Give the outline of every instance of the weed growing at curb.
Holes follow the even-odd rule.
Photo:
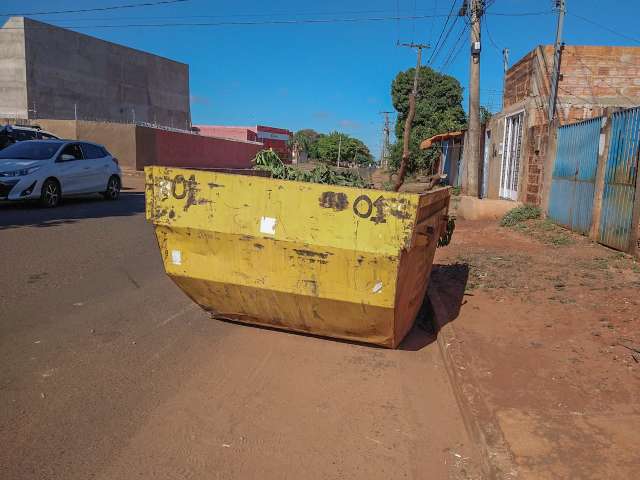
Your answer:
[[[540,218],[541,214],[540,208],[528,205],[524,205],[513,209],[506,213],[500,221],[500,225],[506,227],[511,227],[516,225],[522,222],[527,220],[536,219]]]

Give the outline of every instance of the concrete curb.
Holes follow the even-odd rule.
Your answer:
[[[485,401],[478,385],[468,367],[469,363],[463,351],[461,342],[457,339],[453,323],[447,322],[448,311],[438,291],[438,286],[431,282],[428,291],[428,295],[434,314],[434,320],[437,332],[437,341],[449,379],[467,430],[479,450],[480,456],[480,464],[486,479],[513,479],[517,477],[517,472],[512,456],[497,419]]]

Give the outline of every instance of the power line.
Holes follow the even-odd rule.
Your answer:
[[[530,12],[505,13],[507,12],[494,12],[486,13],[486,15],[503,16],[528,16],[547,15],[555,13],[552,9],[548,11]]]
[[[431,22],[429,30],[428,44],[429,42],[430,44],[433,37],[433,31],[435,22]],[[434,15],[437,10],[438,4],[438,0],[434,0],[434,11],[433,9]]]
[[[440,42],[451,17],[455,8],[457,1],[453,0],[449,13],[438,38],[433,48],[432,53],[427,63],[431,63],[433,57],[437,51],[440,47]],[[455,19],[454,22],[455,24]]]
[[[622,38],[632,41],[636,43],[640,43],[640,39],[631,36],[626,34],[621,33],[604,25],[572,12],[566,12],[570,15],[598,27],[603,29]]]
[[[319,24],[346,23],[375,22],[401,20],[419,20],[435,17],[432,15],[421,15],[417,16],[402,16],[398,17],[394,16],[347,18],[313,19],[268,20],[258,21],[231,21],[191,23],[187,22],[148,23],[136,24],[110,24],[88,25],[65,25],[63,28],[89,29],[94,28],[130,28],[153,27],[184,27],[213,26],[211,27],[224,26],[248,26],[271,25]],[[0,31],[5,30],[20,30],[24,27],[2,27]],[[36,26],[31,28],[51,28],[51,25]]]
[[[465,24],[449,53],[441,65],[439,70],[442,72],[456,59],[462,49],[464,45],[464,41],[460,43],[464,36],[468,32],[469,25]]]
[[[205,18],[210,19],[256,18],[264,18],[280,16],[287,17],[321,16],[360,15],[385,14],[400,16],[400,8],[396,9],[354,10],[334,11],[311,11],[301,12],[281,11],[274,11],[267,13],[255,14],[257,13],[246,14],[206,15],[174,15],[152,16],[147,15],[141,16],[107,17],[90,17],[59,19],[55,21],[73,21],[77,20],[90,21],[98,20],[102,21],[106,19],[110,21],[119,20],[159,20]],[[438,15],[434,12],[435,16],[446,17],[445,13]],[[429,12],[418,12],[423,15]]]
[[[432,63],[438,56],[443,49],[450,35],[454,28],[457,24],[458,17],[456,17],[454,21],[452,23],[449,29],[445,35],[443,39],[439,49],[436,51],[434,51],[430,58],[430,62]]]
[[[412,25],[412,40],[411,40],[413,43],[415,36],[415,20],[413,20]],[[416,14],[416,10],[417,6],[416,4],[417,0],[413,0],[413,13],[414,17]]]
[[[490,32],[486,19],[485,17],[484,25],[487,36],[491,45],[501,54],[502,54],[502,49],[499,48],[493,38]]]
[[[24,16],[47,15],[74,13],[83,13],[101,11],[109,11],[123,9],[127,9],[145,7],[164,5],[186,2],[190,0],[165,0],[161,1],[113,6],[89,8],[85,9],[52,11],[17,13],[0,13],[0,16]]]

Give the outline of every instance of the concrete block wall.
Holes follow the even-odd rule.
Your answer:
[[[0,67],[1,85],[6,86],[6,95],[0,95],[0,116],[14,116],[16,112],[20,118],[37,118],[95,120],[118,122],[147,122],[170,127],[187,129],[190,125],[189,74],[188,65],[76,32],[26,18],[12,17],[0,31]]]
[[[27,92],[26,53],[22,18],[11,18],[5,23],[4,28],[0,30],[0,117],[26,119],[28,115]]]

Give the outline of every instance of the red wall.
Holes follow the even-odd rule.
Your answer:
[[[287,139],[260,138],[262,133],[268,133],[277,134],[280,136],[286,136],[290,138],[292,134],[292,132],[286,129],[272,127],[260,125],[256,126],[257,139],[264,144],[264,148],[268,149],[269,148],[273,149],[285,163],[291,163],[291,154]]]
[[[253,157],[264,147],[260,143],[219,138],[141,127],[137,127],[136,138],[136,145],[138,162],[136,168],[141,169],[146,165],[154,165],[180,167],[207,168],[251,168]]]

